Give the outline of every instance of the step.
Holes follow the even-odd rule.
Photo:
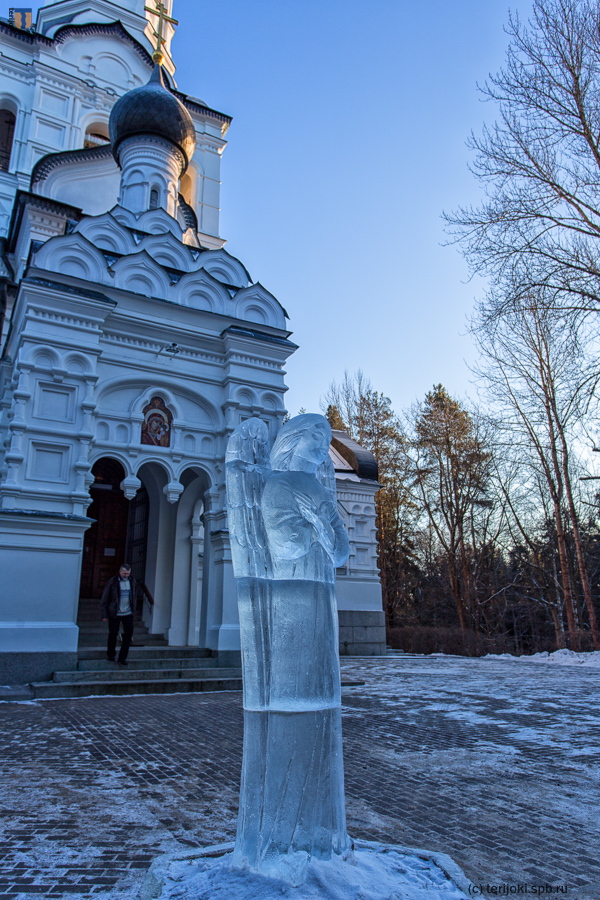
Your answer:
[[[102,639],[98,639],[93,636],[83,635],[78,644],[78,652],[84,650],[96,650],[102,656],[106,657],[106,649],[107,643],[106,638]],[[163,639],[151,636],[146,639],[142,636],[137,636],[132,647],[149,649],[156,653],[168,648],[167,642]],[[120,645],[118,642],[117,649]]]
[[[80,629],[79,634],[79,645],[87,644],[89,646],[98,646],[102,644],[106,644],[108,634],[106,629],[102,631],[93,631],[85,629]],[[151,642],[154,643],[166,643],[164,636],[161,634],[151,634],[147,632],[142,632],[135,630],[133,636],[133,643],[138,644]]]
[[[184,647],[167,645],[158,647],[131,646],[127,661],[155,658],[159,657],[165,659],[181,659],[185,658],[200,659],[214,658],[210,650],[191,646]],[[106,660],[106,647],[89,646],[78,648],[78,660]]]
[[[108,634],[108,627],[106,623],[88,624],[84,624],[78,623],[78,625],[80,632],[101,634],[105,636]],[[149,633],[147,628],[142,625],[137,625],[135,623],[133,631],[134,635],[142,633]]]
[[[107,630],[108,624],[98,617],[86,618],[78,617],[77,622],[81,627],[98,628],[103,628]],[[141,618],[134,618],[134,628],[146,628],[146,626]]]
[[[169,680],[183,679],[188,680],[193,680],[241,678],[241,669],[230,667],[205,667],[185,668],[171,667],[164,669],[157,669],[150,667],[142,668],[122,667],[115,663],[106,662],[113,668],[72,671],[57,671],[53,673],[53,683],[78,683],[88,681],[104,681]]]
[[[164,657],[155,655],[141,659],[134,656],[131,650],[128,657],[128,666],[129,670],[151,669],[155,670],[174,669],[216,668],[218,661],[216,657],[182,657],[170,656]],[[83,672],[88,671],[114,671],[115,663],[107,660],[105,656],[101,659],[80,659],[77,665],[77,671]]]
[[[34,682],[30,685],[35,699],[65,699],[90,696],[111,695],[206,692],[213,691],[242,691],[242,678],[221,678],[191,679],[183,678],[169,679],[155,678],[133,681],[125,679],[113,681],[108,680],[102,681],[60,683],[48,682]]]

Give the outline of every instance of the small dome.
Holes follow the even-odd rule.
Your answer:
[[[125,138],[136,135],[147,134],[157,135],[176,145],[184,155],[186,169],[194,152],[196,144],[195,129],[191,116],[185,107],[171,92],[164,83],[161,65],[156,65],[147,84],[134,89],[121,97],[112,108],[109,121],[109,130],[113,153],[117,159],[118,147]]]

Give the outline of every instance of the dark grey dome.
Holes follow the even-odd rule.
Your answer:
[[[134,89],[121,97],[112,108],[109,121],[109,130],[113,153],[116,159],[119,145],[125,138],[136,135],[147,134],[157,135],[176,145],[184,155],[187,167],[195,149],[196,142],[194,125],[190,114],[183,104],[175,97],[165,85],[161,65],[156,65],[147,84]]]

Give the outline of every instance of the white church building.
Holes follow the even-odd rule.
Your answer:
[[[126,559],[152,599],[142,610],[146,627],[173,646],[207,647],[224,665],[239,659],[239,628],[227,528],[224,459],[228,435],[243,418],[259,415],[274,436],[285,415],[285,360],[296,350],[283,306],[227,249],[219,233],[220,162],[230,118],[177,89],[170,52],[172,0],[47,0],[30,31],[0,19],[0,594],[0,684],[42,679],[77,663],[79,598],[99,597],[104,583]],[[335,432],[330,452],[336,468],[340,509],[350,534],[351,556],[337,580],[341,653],[380,654],[386,645],[377,562],[374,497],[378,488],[375,460],[341,432]]]

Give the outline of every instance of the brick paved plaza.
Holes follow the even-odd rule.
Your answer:
[[[351,835],[447,852],[476,885],[547,885],[564,889],[556,895],[581,900],[600,899],[598,702],[600,670],[510,661],[399,657],[343,662],[343,676],[364,680],[364,685],[343,690],[347,802]],[[0,703],[1,848],[0,900],[51,897],[133,899],[153,856],[234,838],[242,733],[241,693],[214,693]]]

